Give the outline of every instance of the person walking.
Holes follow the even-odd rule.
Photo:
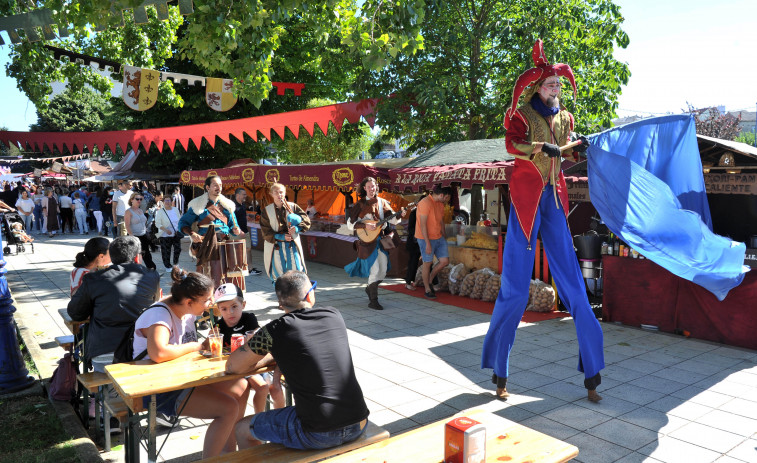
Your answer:
[[[141,194],[133,194],[129,199],[129,207],[124,214],[124,222],[127,234],[135,237],[140,241],[141,249],[141,254],[145,265],[148,269],[155,270],[156,266],[153,261],[149,246],[149,242],[146,235],[147,229],[146,225],[147,221],[147,217],[140,207],[141,202],[145,200]]]
[[[60,194],[58,198],[59,205],[60,211],[59,211],[61,219],[61,234],[65,234],[67,223],[69,229],[69,233],[73,234],[73,211],[72,207],[73,201],[71,197],[64,194]]]
[[[89,233],[89,228],[87,222],[87,214],[86,207],[80,193],[77,190],[74,194],[74,199],[72,205],[78,229],[80,235],[87,234]]]
[[[46,196],[43,200],[42,204],[43,220],[44,218],[43,229],[43,233],[47,232],[49,237],[53,237],[55,233],[59,229],[58,220],[58,203],[54,196],[53,190],[48,187],[45,191]]]
[[[163,207],[155,210],[155,216],[154,221],[157,228],[160,245],[162,259],[166,272],[171,272],[173,266],[178,265],[181,251],[181,239],[178,230],[178,223],[180,218],[177,210],[173,206],[171,196],[167,196],[162,199]],[[171,260],[171,255],[173,249],[173,260]]]
[[[34,200],[30,199],[28,191],[24,189],[21,192],[21,197],[16,201],[15,206],[20,216],[23,221],[25,230],[28,234],[32,234],[33,222],[33,214],[35,206]]]
[[[44,189],[41,185],[33,188],[33,193],[32,197],[34,201],[35,205],[34,212],[34,219],[36,226],[36,233],[40,234],[44,233],[43,228],[44,221],[43,217],[42,208],[42,202],[45,197]]]

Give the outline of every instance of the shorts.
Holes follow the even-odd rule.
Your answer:
[[[425,250],[426,246],[426,241],[422,239],[417,239],[421,254],[424,263],[429,263],[433,262],[433,258],[435,255],[438,259],[447,258],[449,257],[447,243],[446,239],[444,237],[430,240],[431,244],[432,250],[431,254],[426,254]]]
[[[180,409],[194,388],[188,388],[179,390],[156,394],[156,411],[172,417],[175,416],[179,416]],[[146,411],[150,405],[151,396],[147,395],[142,398],[143,407]]]
[[[299,449],[322,449],[331,448],[355,440],[361,436],[367,426],[367,420],[365,425],[361,426],[361,422],[346,426],[336,430],[321,432],[310,432],[304,430],[293,406],[271,410],[253,415],[250,421],[250,431],[253,438],[262,441],[267,441],[284,445],[285,447]]]

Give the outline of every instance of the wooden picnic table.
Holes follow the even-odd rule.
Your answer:
[[[212,384],[240,378],[273,370],[274,365],[241,374],[229,374],[224,371],[228,355],[218,358],[209,358],[195,352],[161,363],[156,363],[151,360],[142,360],[105,366],[106,373],[111,379],[116,390],[129,408],[129,428],[126,435],[126,463],[139,462],[138,421],[133,416],[142,411],[142,397],[150,396],[151,400],[148,409],[148,424],[147,428],[148,440],[147,452],[149,461],[156,461],[157,457],[156,445],[155,398],[156,394]]]
[[[81,325],[88,323],[89,319],[81,321],[74,321],[68,313],[66,308],[62,308],[57,310],[62,318],[66,327],[69,329],[74,336],[78,336],[80,331]]]
[[[568,461],[578,456],[578,448],[570,444],[489,412],[481,410],[468,410],[455,415],[468,417],[480,422],[486,426],[486,462],[497,463],[504,461],[511,463],[555,463]],[[444,442],[445,424],[450,421],[450,417],[378,442],[323,461],[331,463],[441,463],[444,458]]]

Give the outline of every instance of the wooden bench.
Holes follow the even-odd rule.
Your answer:
[[[65,350],[71,352],[75,341],[74,335],[65,335],[61,336],[55,337],[56,344]]]
[[[356,440],[330,449],[312,450],[300,450],[287,448],[282,445],[269,443],[203,460],[203,462],[214,463],[260,462],[271,463],[299,463],[312,462],[345,453],[389,438],[389,432],[369,421],[365,432]]]

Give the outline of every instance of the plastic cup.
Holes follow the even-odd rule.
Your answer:
[[[223,336],[219,334],[208,334],[208,341],[212,357],[217,358],[222,357],[222,344]]]

